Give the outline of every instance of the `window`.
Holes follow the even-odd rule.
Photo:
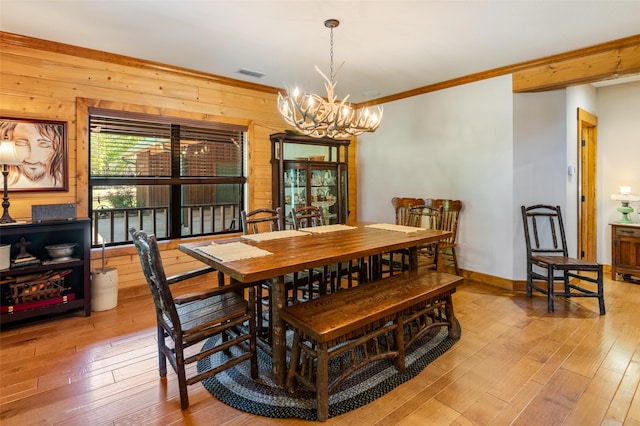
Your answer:
[[[165,117],[95,109],[89,109],[90,149],[90,184],[91,210],[94,226],[92,242],[93,246],[125,244],[129,241],[128,229],[131,225],[155,234],[158,240],[233,232],[240,230],[239,218],[246,181],[244,176],[243,161],[246,127],[219,123],[190,121]]]

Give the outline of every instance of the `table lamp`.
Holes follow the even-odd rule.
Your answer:
[[[630,186],[620,186],[620,193],[611,195],[611,200],[621,201],[621,207],[616,209],[622,214],[622,218],[617,222],[622,223],[632,223],[628,215],[633,212],[633,208],[629,206],[629,202],[635,202],[640,201],[640,196],[632,194]]]
[[[0,224],[11,223],[16,221],[9,216],[9,208],[10,204],[8,194],[8,166],[22,163],[17,154],[14,141],[8,139],[8,135],[4,137],[6,138],[0,142],[0,163],[2,166],[2,172],[4,184],[4,188],[2,205],[3,209],[3,214],[0,220]]]

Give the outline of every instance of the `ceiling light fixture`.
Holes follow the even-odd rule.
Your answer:
[[[359,135],[365,132],[373,132],[380,126],[383,112],[382,106],[376,106],[375,111],[371,111],[367,108],[363,109],[354,109],[351,103],[347,102],[349,94],[342,101],[337,100],[334,93],[335,85],[333,70],[333,30],[341,23],[336,19],[328,19],[323,24],[331,30],[330,43],[330,79],[315,65],[317,71],[326,81],[325,86],[327,93],[326,99],[319,95],[311,93],[301,93],[296,87],[291,93],[287,87],[286,96],[278,93],[278,110],[285,121],[301,133],[316,138],[328,137],[333,138],[346,138]]]

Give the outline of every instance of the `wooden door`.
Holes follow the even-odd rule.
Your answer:
[[[577,258],[589,261],[596,261],[597,251],[597,208],[596,189],[597,147],[597,117],[578,107],[578,131],[579,173],[578,246]]]

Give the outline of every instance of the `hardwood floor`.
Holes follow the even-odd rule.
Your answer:
[[[326,425],[507,425],[640,425],[640,285],[606,280],[605,287],[607,315],[599,316],[595,299],[557,300],[555,314],[546,313],[546,299],[540,295],[531,298],[467,280],[454,296],[455,310],[462,327],[461,340],[415,378],[368,405],[327,421]],[[134,425],[143,424],[238,425],[309,424],[305,421],[268,419],[243,413],[216,401],[199,383],[189,387],[191,407],[185,412],[180,411],[176,377],[171,370],[166,381],[160,380],[157,371],[154,316],[151,297],[143,296],[121,301],[117,308],[85,317],[80,314],[14,328],[5,328],[0,334],[0,424],[6,425],[53,424],[76,425]]]

